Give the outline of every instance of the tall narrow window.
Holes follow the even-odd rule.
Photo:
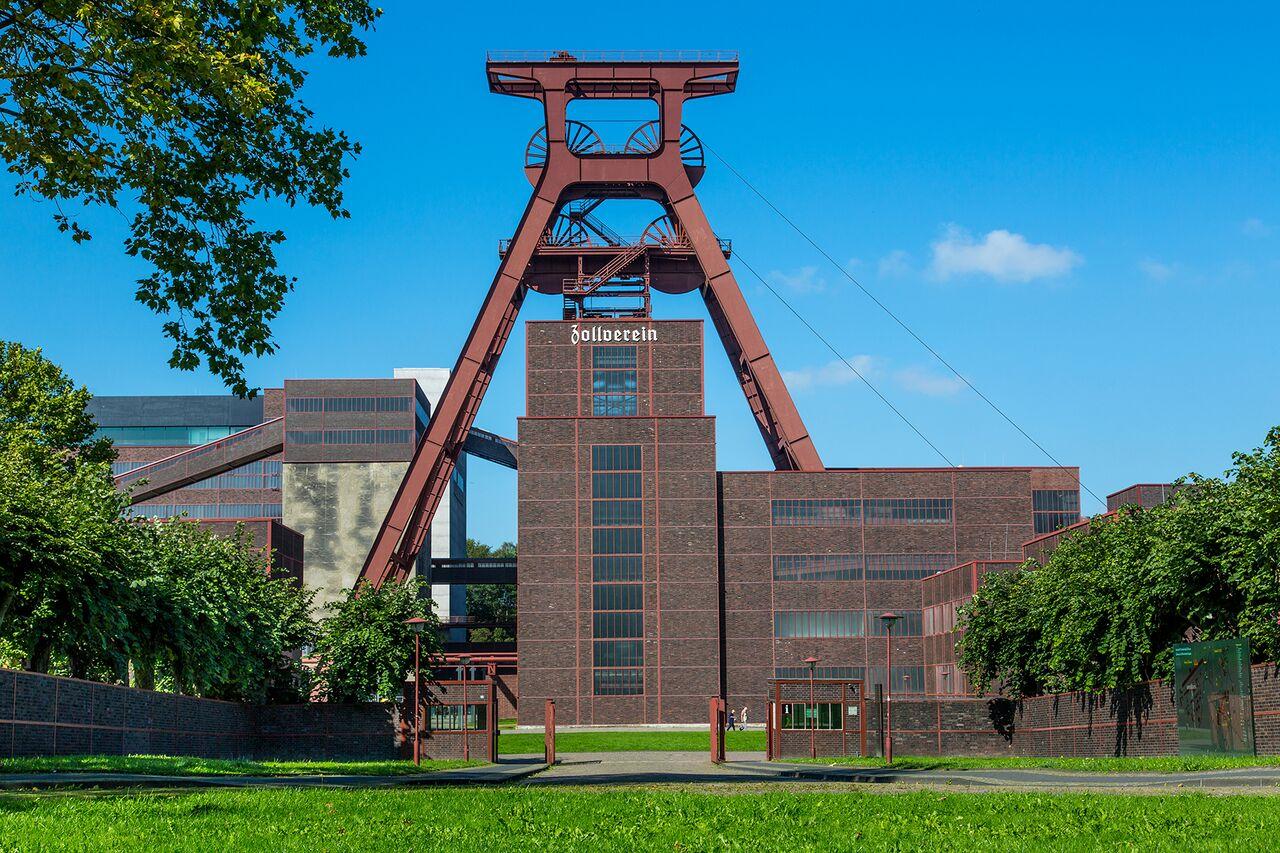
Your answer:
[[[592,346],[592,415],[597,416],[628,416],[638,414],[637,391],[637,348],[633,346]]]
[[[592,448],[593,672],[593,695],[639,695],[643,693],[643,515],[641,464],[641,448],[635,445],[597,445]],[[594,364],[613,364],[614,356],[602,357],[599,351],[631,350],[630,363],[634,366],[634,347],[595,347]]]

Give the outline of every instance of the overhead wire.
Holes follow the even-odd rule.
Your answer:
[[[959,467],[932,441],[859,370],[842,354],[787,300],[776,290],[767,281],[739,252],[735,251],[735,258],[744,267],[798,319],[811,332],[861,381],[950,467]]]
[[[816,241],[788,216],[727,160],[703,141],[703,148],[711,154],[770,209],[910,336],[1057,467],[1071,475],[1082,489],[1105,507],[1106,502],[1056,457],[957,369],[932,346],[837,261]],[[781,301],[816,335],[816,330],[786,301]],[[763,278],[752,268],[753,275],[764,283]],[[777,292],[766,283],[766,287],[777,296]],[[924,438],[923,433],[916,429],[917,434]],[[927,443],[937,451],[932,442]],[[822,336],[817,336],[826,343]],[[846,360],[846,365],[853,369]],[[887,399],[880,395],[887,404]]]

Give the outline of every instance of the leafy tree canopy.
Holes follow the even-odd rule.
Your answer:
[[[91,396],[86,387],[77,388],[58,366],[45,358],[40,349],[28,349],[20,343],[0,340],[0,442],[11,447],[21,444],[54,452],[55,457],[72,458],[86,462],[101,462],[115,457],[107,439],[93,440],[96,425],[86,408]]]
[[[270,326],[294,280],[277,269],[275,249],[286,237],[278,230],[260,227],[249,212],[255,201],[276,198],[320,207],[334,217],[346,217],[341,191],[346,160],[360,149],[342,133],[319,125],[298,95],[305,79],[304,60],[319,49],[332,57],[353,58],[366,52],[359,33],[372,26],[380,12],[363,0],[9,0],[0,7],[0,157],[18,178],[17,191],[54,202],[57,227],[78,242],[92,236],[68,205],[100,205],[120,210],[130,224],[125,252],[146,262],[153,270],[139,281],[134,298],[165,319],[163,333],[175,342],[170,365],[191,371],[203,361],[237,393],[248,393],[242,357],[274,352]]]
[[[989,575],[963,613],[959,661],[978,691],[999,684],[1002,691],[1014,697],[1060,691],[1122,689],[1171,674],[1171,646],[1191,637],[1204,640],[1244,637],[1250,640],[1255,660],[1276,660],[1280,651],[1280,438],[1280,426],[1270,431],[1262,447],[1233,456],[1234,465],[1221,479],[1189,475],[1166,505],[1144,510],[1133,507],[1093,519],[1089,532],[1065,539],[1041,567],[1032,560],[1013,573]]]
[[[333,702],[360,702],[393,699],[401,694],[405,679],[413,664],[414,636],[405,620],[420,617],[429,620],[421,635],[423,667],[441,652],[439,625],[426,585],[414,580],[403,583],[389,582],[377,588],[364,584],[348,597],[327,605],[328,614],[321,624],[320,634],[315,650],[318,661],[317,672],[322,692]]]
[[[92,441],[93,422],[84,409],[90,397],[36,351],[0,341],[0,653],[6,662],[42,672],[56,670],[79,677],[125,682],[132,666],[136,682],[147,687],[161,682],[183,692],[253,702],[304,694],[301,665],[294,651],[313,641],[312,594],[290,581],[270,578],[267,557],[243,532],[227,539],[189,521],[145,522],[126,518],[128,498],[116,491],[106,459],[111,455],[110,444]]]
[[[517,611],[516,587],[510,584],[468,585],[466,595],[468,615],[481,620],[515,623]],[[466,544],[468,557],[477,558],[491,557],[500,558],[514,558],[517,554],[517,545],[507,540],[496,548],[469,538]],[[475,642],[504,642],[516,639],[514,631],[505,627],[470,629],[470,639]]]

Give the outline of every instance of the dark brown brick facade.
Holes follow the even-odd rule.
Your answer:
[[[519,530],[520,566],[518,587],[520,723],[540,724],[546,697],[555,699],[561,724],[665,723],[705,720],[708,698],[719,692],[719,587],[716,538],[714,421],[702,415],[701,322],[599,323],[620,329],[654,329],[656,340],[636,341],[636,416],[593,417],[591,343],[572,344],[573,322],[528,324],[529,416],[520,420]],[[598,696],[594,688],[592,446],[639,446],[643,541],[643,679],[639,694]]]
[[[903,613],[892,648],[895,690],[918,694],[939,690],[939,659],[927,661],[922,626],[922,578],[968,561],[1020,560],[1022,543],[1034,535],[1033,491],[1078,489],[1075,468],[835,469],[822,472],[715,472],[714,420],[703,412],[703,326],[697,321],[603,320],[527,324],[527,416],[519,421],[519,659],[521,724],[540,724],[545,698],[556,698],[562,724],[692,723],[705,721],[708,698],[723,694],[731,707],[763,717],[768,679],[791,676],[813,654],[836,676],[882,681],[886,645],[878,615],[887,609]],[[643,691],[638,695],[602,695],[593,680],[592,447],[599,445],[639,445],[643,488]],[[595,399],[609,384],[593,347],[635,346],[633,400],[624,414]],[[816,500],[835,502],[838,517],[809,519],[796,506]],[[795,631],[787,620],[818,626]],[[776,505],[787,517],[775,524]]]

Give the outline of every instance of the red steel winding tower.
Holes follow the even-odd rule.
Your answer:
[[[777,470],[821,471],[822,463],[728,265],[729,245],[716,237],[693,190],[705,170],[702,144],[681,119],[685,100],[734,92],[739,67],[735,52],[655,52],[576,54],[561,51],[489,54],[486,66],[491,92],[539,100],[544,105],[545,123],[525,148],[525,173],[535,188],[512,239],[500,243],[501,263],[431,421],[376,537],[360,577],[375,585],[409,576],[527,292],[562,295],[566,319],[597,317],[648,317],[650,288],[671,294],[700,291]],[[575,99],[646,99],[657,103],[659,119],[638,127],[623,146],[607,147],[590,126],[567,118],[568,104]],[[648,199],[666,210],[637,238],[622,238],[591,215],[603,200],[620,198]]]

